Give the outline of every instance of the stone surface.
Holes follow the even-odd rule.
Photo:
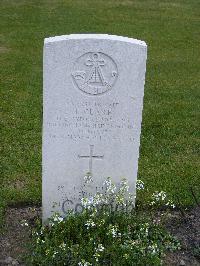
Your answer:
[[[135,193],[135,184],[137,177],[140,138],[142,115],[146,60],[146,44],[141,41],[125,37],[96,34],[77,34],[54,37],[45,39],[44,48],[44,87],[43,112],[43,221],[55,211],[64,216],[68,208],[72,208],[78,211],[80,207],[80,199],[86,192],[84,188],[84,177],[89,171],[92,176],[89,195],[101,189],[102,183],[108,176],[118,183],[124,176],[128,180],[131,192]]]

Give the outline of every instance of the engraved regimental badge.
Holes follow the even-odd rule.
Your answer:
[[[88,94],[93,95],[99,95],[104,93],[110,90],[114,85],[117,79],[118,75],[117,65],[111,57],[103,53],[99,52],[88,52],[79,57],[75,62],[74,66],[74,70],[72,76],[77,87],[82,91]]]

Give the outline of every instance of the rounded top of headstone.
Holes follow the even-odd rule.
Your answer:
[[[119,36],[115,35],[103,34],[71,34],[69,35],[65,35],[57,36],[53,37],[45,38],[44,42],[45,44],[53,42],[57,42],[61,41],[70,40],[92,39],[106,40],[117,41],[125,42],[130,43],[136,44],[145,47],[147,46],[145,42],[143,41],[127,37]]]

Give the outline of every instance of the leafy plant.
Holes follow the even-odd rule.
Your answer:
[[[164,254],[168,250],[173,251],[180,248],[179,242],[169,234],[148,215],[140,210],[134,208],[133,196],[127,192],[129,188],[125,179],[122,180],[119,188],[108,178],[103,185],[105,189],[103,193],[96,193],[93,197],[87,198],[82,198],[83,211],[80,213],[76,213],[69,211],[67,216],[64,218],[56,214],[49,220],[49,224],[43,227],[40,221],[33,232],[32,243],[32,255],[28,260],[29,265],[76,265],[80,266],[99,265],[160,265]],[[138,181],[137,185],[137,189],[144,190],[144,185],[142,181]]]

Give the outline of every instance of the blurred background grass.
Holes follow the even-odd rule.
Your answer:
[[[142,0],[81,0],[28,0],[1,0],[1,41],[0,45],[1,61],[1,100],[2,110],[1,114],[2,128],[0,207],[2,211],[7,204],[41,204],[41,137],[42,115],[42,65],[43,41],[45,37],[74,33],[105,33],[126,36],[146,41],[148,45],[148,56],[145,91],[139,167],[139,176],[145,183],[151,193],[157,190],[167,191],[175,200],[177,195],[181,199],[181,203],[186,206],[192,205],[194,201],[189,188],[193,187],[198,198],[200,198],[200,165],[199,161],[200,149],[200,114],[199,110],[200,104],[200,2],[196,0]]]

